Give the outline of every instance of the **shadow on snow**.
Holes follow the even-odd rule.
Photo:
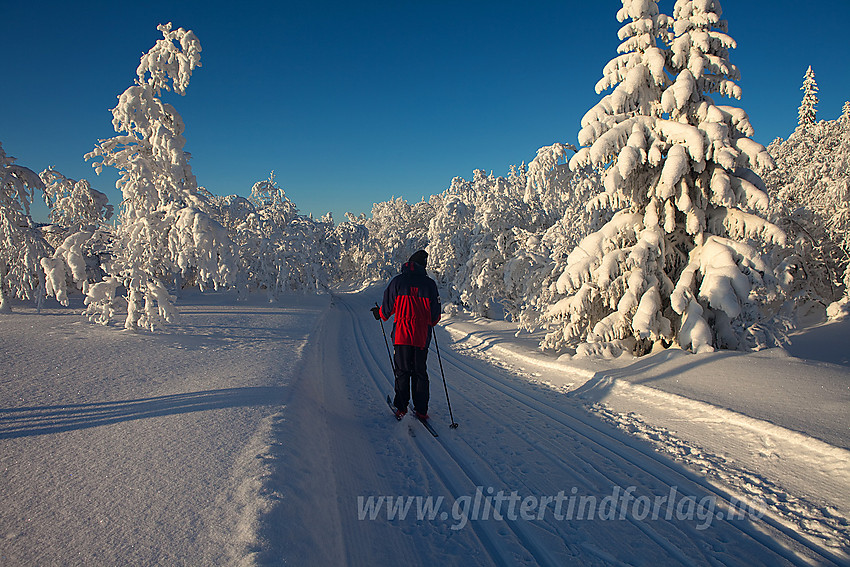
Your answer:
[[[283,387],[244,387],[185,393],[121,401],[34,407],[0,408],[0,439],[27,437],[78,430],[148,418],[240,407],[280,404],[283,394]]]

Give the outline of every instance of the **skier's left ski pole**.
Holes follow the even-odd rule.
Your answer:
[[[382,331],[384,337],[385,343],[393,372],[394,377],[395,375],[395,371],[394,362],[390,350],[385,330],[383,324],[383,319],[378,318]],[[374,305],[380,309],[377,303]]]
[[[459,424],[455,422],[453,416],[444,372],[439,349],[436,336],[436,332],[433,332],[434,343],[435,345],[444,386],[444,389],[446,394],[448,409],[449,409],[451,422],[450,427],[452,429],[456,429]]]

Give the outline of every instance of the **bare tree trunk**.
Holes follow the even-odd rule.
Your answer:
[[[4,260],[0,260],[0,313],[11,313],[11,306],[6,295],[4,291],[4,287],[6,276],[6,264]]]

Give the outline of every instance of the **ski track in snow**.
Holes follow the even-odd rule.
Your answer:
[[[672,431],[616,404],[657,412],[663,406],[681,420],[734,420],[701,402],[683,400],[685,414],[676,416],[675,398],[643,386],[613,386],[605,402],[569,385],[534,384],[534,378],[443,328],[437,331],[457,429],[452,431],[436,354],[430,353],[431,419],[440,436],[435,439],[410,415],[397,423],[384,402],[394,381],[381,328],[368,311],[380,289],[313,299],[298,298],[276,306],[215,306],[216,296],[193,298],[177,332],[149,335],[104,329],[61,316],[16,315],[0,320],[0,338],[9,367],[0,383],[0,498],[0,564],[253,565],[742,565],[848,565],[848,526],[845,507],[826,505],[777,483],[775,475],[712,449],[727,441],[696,430]],[[809,449],[819,468],[812,478],[845,506],[846,451],[820,442]],[[443,498],[433,517],[419,516],[415,502],[406,515],[390,512],[385,503],[363,515],[363,502],[370,498]],[[499,493],[533,501],[528,518],[487,507]],[[711,502],[714,516],[682,518],[665,502],[672,490],[679,504]],[[595,502],[593,519],[566,505],[557,519],[553,499],[558,494]],[[604,520],[602,503],[617,490],[633,498]],[[635,504],[638,497],[658,506],[658,515],[645,517]],[[793,445],[757,441],[783,458]],[[753,512],[730,518],[742,501],[753,505]],[[767,431],[757,423],[753,436]],[[829,484],[829,470],[839,479]]]
[[[393,419],[383,398],[392,390],[392,372],[380,327],[367,312],[375,300],[367,294],[337,295],[317,337],[305,356],[303,372],[292,396],[299,401],[282,412],[272,470],[273,512],[263,520],[265,549],[254,558],[258,564],[273,564],[282,559],[295,564],[374,565],[392,563],[460,565],[802,565],[847,563],[847,555],[772,512],[704,522],[665,517],[641,519],[633,507],[619,519],[556,519],[551,505],[539,519],[471,519],[459,530],[464,515],[455,516],[451,505],[476,494],[518,493],[522,498],[577,494],[604,498],[616,488],[633,487],[633,494],[661,500],[674,487],[680,500],[717,502],[715,512],[727,515],[739,501],[752,502],[731,483],[720,482],[659,451],[648,441],[619,430],[613,413],[590,411],[582,401],[524,381],[509,372],[456,351],[441,329],[442,357],[459,429],[451,431],[436,355],[429,356],[432,420],[441,435],[435,440],[409,416],[399,423]],[[443,496],[443,515],[434,519],[394,518],[358,519],[357,497]]]

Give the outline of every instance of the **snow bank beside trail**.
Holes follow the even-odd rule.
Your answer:
[[[489,320],[481,317],[473,317],[461,314],[443,315],[440,324],[451,336],[455,343],[455,348],[460,351],[478,352],[485,353],[493,357],[495,363],[502,362],[519,367],[530,365],[537,369],[547,369],[563,373],[552,385],[561,388],[571,389],[594,377],[596,370],[589,364],[567,364],[540,351],[538,347],[540,337],[536,334],[521,333],[518,337],[516,326],[510,322]],[[539,372],[532,372],[531,376],[540,376]]]
[[[475,350],[485,353],[543,383],[563,391],[581,390],[582,397],[602,402],[616,381],[645,386],[690,400],[699,401],[818,439],[836,447],[850,450],[850,366],[828,363],[821,360],[840,360],[846,349],[824,347],[824,327],[813,328],[817,338],[813,339],[806,333],[799,333],[788,350],[774,349],[752,353],[729,351],[701,354],[671,349],[637,359],[627,355],[614,359],[556,359],[537,350],[537,335],[522,334],[517,338],[515,328],[509,323],[455,315],[445,319],[444,323],[459,350]],[[835,345],[850,343],[850,325],[835,324],[828,327],[844,334],[829,333]]]
[[[790,355],[811,361],[821,361],[843,366],[850,367],[850,349],[847,342],[850,338],[850,318],[838,321],[831,321],[802,330],[790,336],[790,343],[785,349]]]
[[[652,443],[657,450],[689,466],[711,481],[728,486],[767,507],[796,529],[836,547],[850,547],[847,529],[850,510],[850,366],[821,362],[845,356],[846,346],[833,353],[837,344],[848,345],[850,326],[819,327],[797,334],[788,349],[796,357],[781,349],[750,353],[723,351],[697,355],[679,350],[669,350],[637,359],[627,355],[614,359],[557,359],[536,350],[538,337],[526,334],[516,338],[513,325],[458,315],[448,318],[444,326],[454,340],[454,349],[488,357],[519,375],[578,400],[611,425]]]

